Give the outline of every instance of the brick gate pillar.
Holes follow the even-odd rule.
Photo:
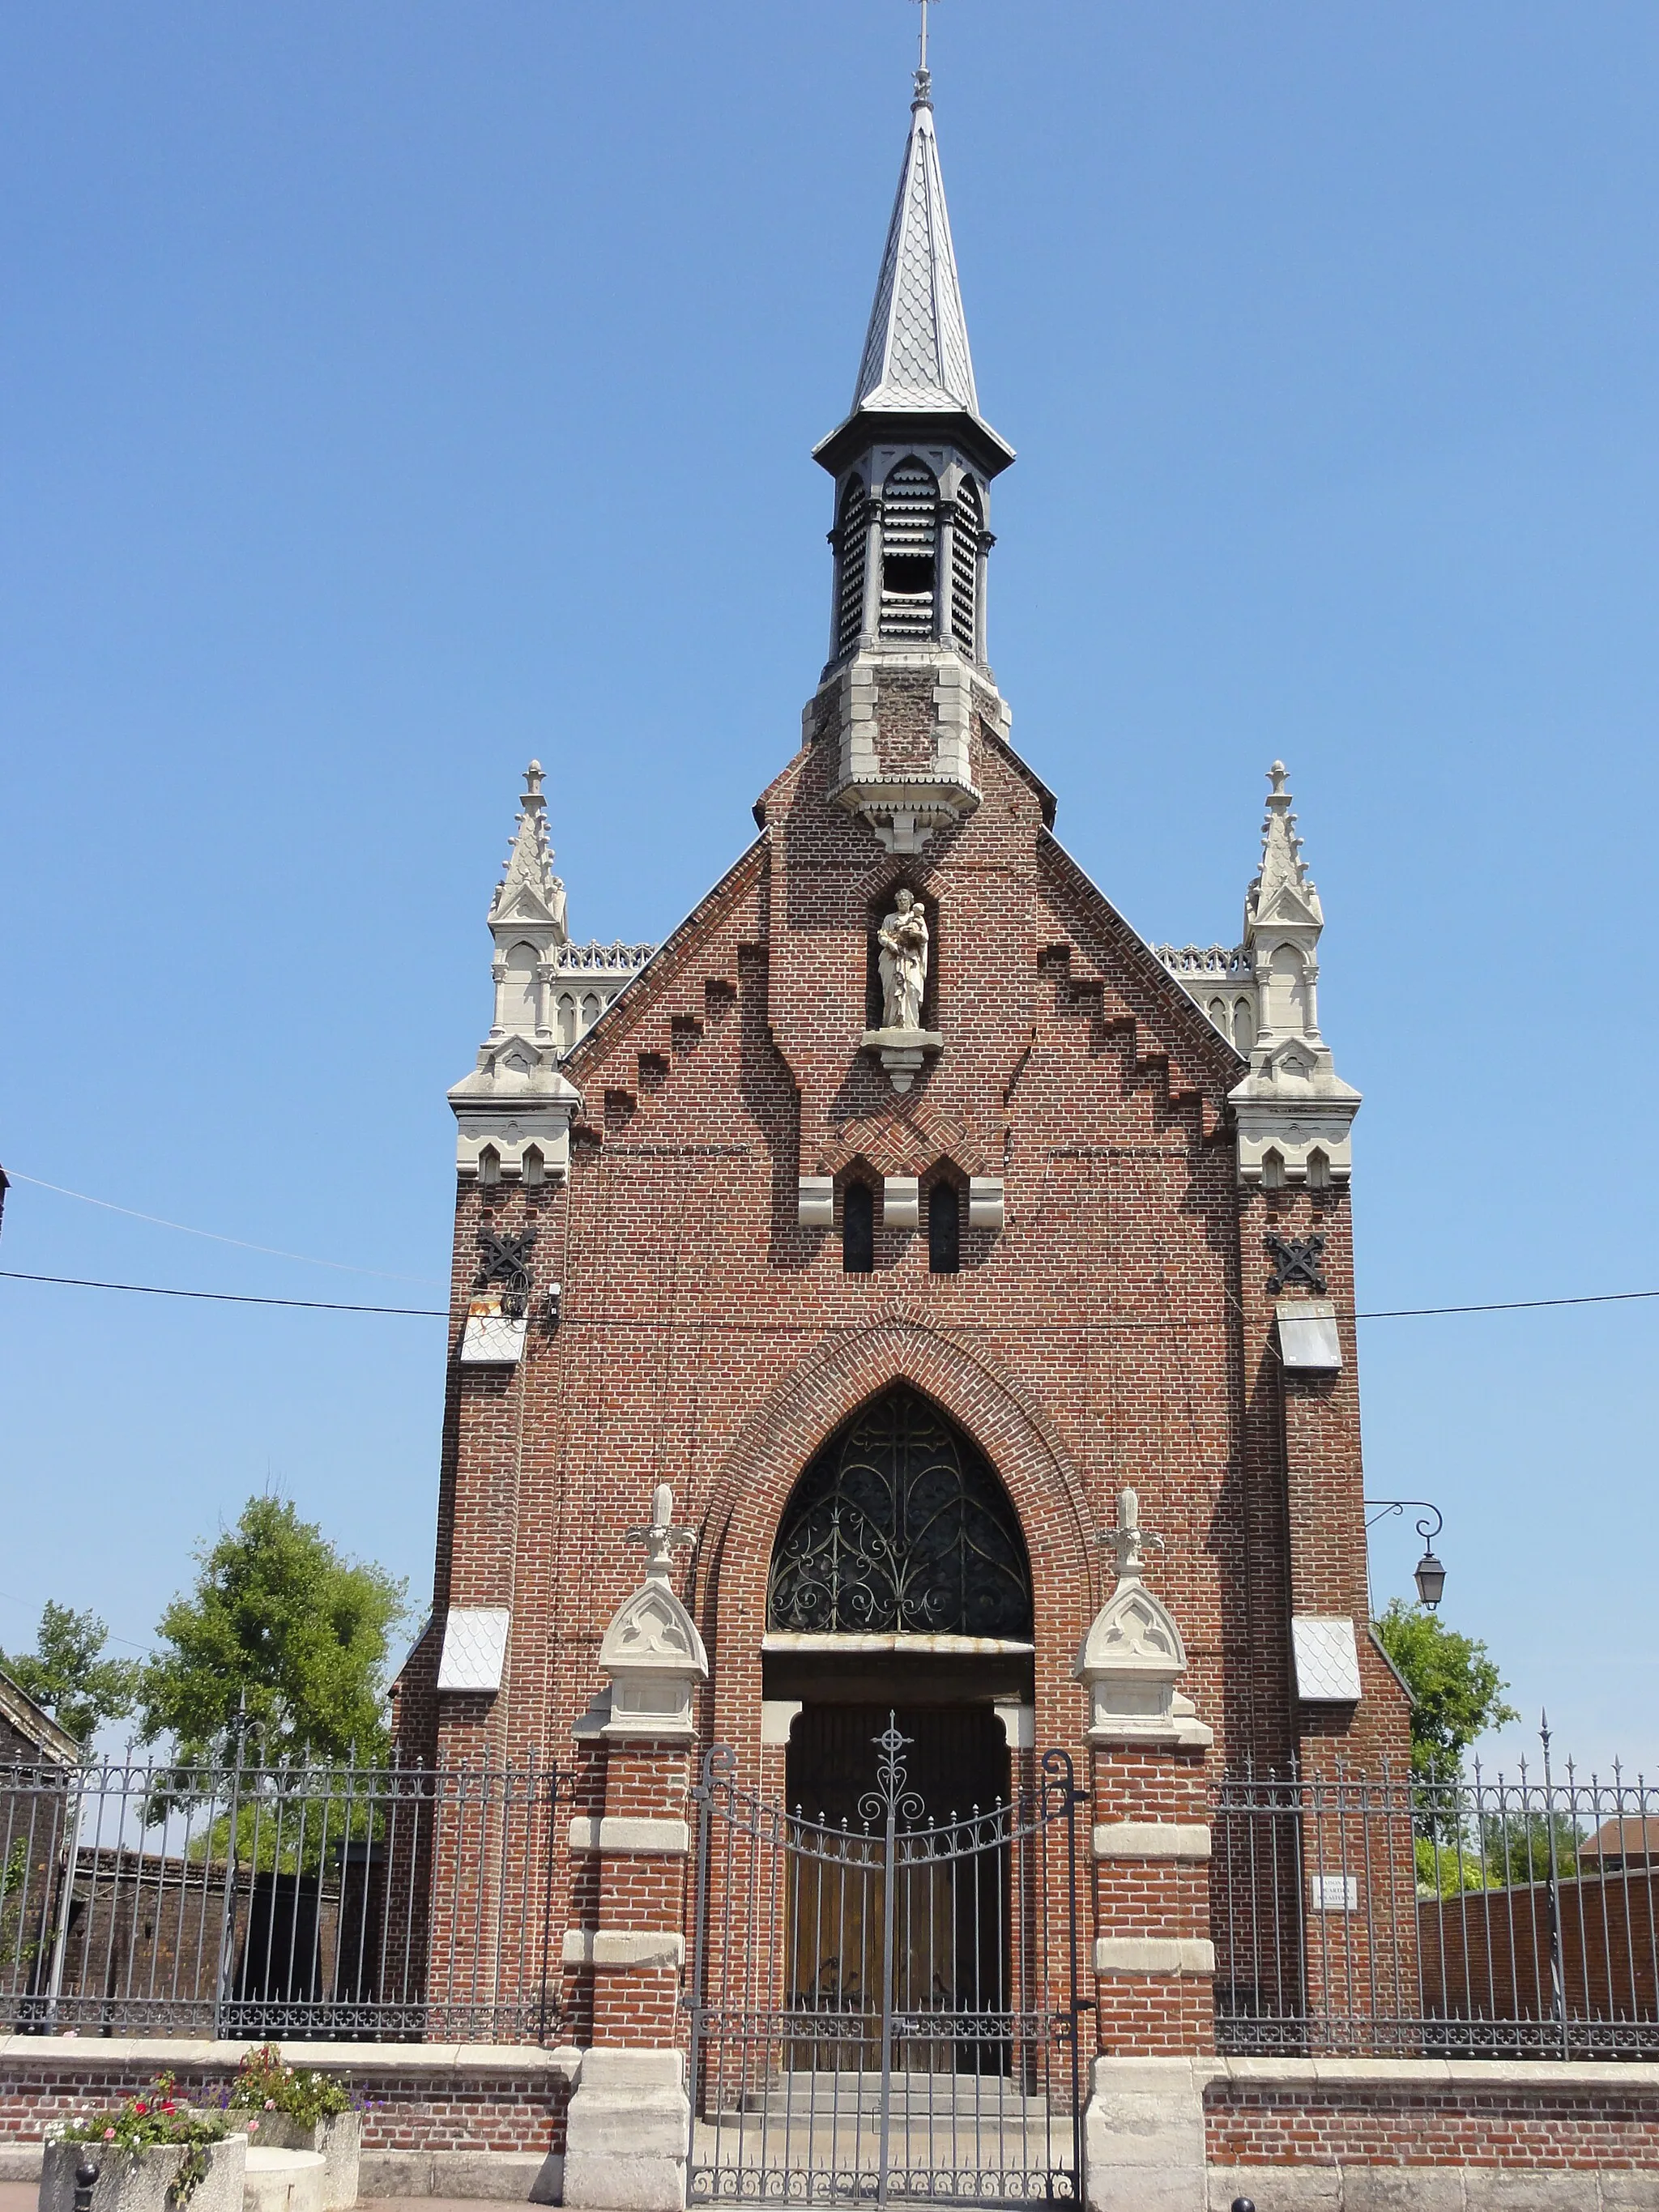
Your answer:
[[[592,2032],[570,2106],[562,2198],[567,2206],[623,2208],[625,2212],[680,2212],[685,2203],[690,2106],[677,2032],[680,1972],[684,1961],[685,1881],[689,1850],[688,1794],[694,1743],[693,1693],[709,1670],[701,1636],[669,1582],[673,1550],[692,1533],[673,1526],[672,1491],[658,1486],[650,1526],[630,1533],[648,1547],[645,1583],[614,1614],[600,1647],[600,1667],[611,1680],[610,1714],[603,1726],[605,1755],[603,1811],[573,1822],[571,1848],[599,1854],[596,1926],[566,1931],[564,1963],[593,1971]]]
[[[1214,2052],[1213,1950],[1209,1925],[1207,1754],[1213,1735],[1176,1686],[1188,1662],[1179,1629],[1168,1609],[1144,1584],[1137,1495],[1127,1489],[1119,1498],[1116,1588],[1088,1632],[1076,1672],[1091,1695],[1095,1929],[1093,1953],[1099,2043],[1085,2114],[1086,2195],[1093,2211],[1204,2212],[1206,2187],[1201,2062]]]

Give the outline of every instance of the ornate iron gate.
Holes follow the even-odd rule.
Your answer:
[[[932,1821],[905,1775],[906,1738],[890,1715],[856,1826],[806,1820],[739,1786],[731,1749],[710,1749],[694,1796],[700,1811],[694,1950],[689,1987],[692,2112],[688,2177],[693,2198],[875,2203],[927,2198],[984,2205],[1081,2201],[1081,2118],[1076,1913],[1076,1789],[1070,1757],[1052,1750],[1040,1760],[1041,1779],[989,1809]]]

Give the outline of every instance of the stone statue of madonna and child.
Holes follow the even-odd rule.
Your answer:
[[[890,1030],[921,1031],[929,951],[929,933],[925,909],[908,888],[897,890],[894,910],[884,918],[877,933],[884,1027]]]

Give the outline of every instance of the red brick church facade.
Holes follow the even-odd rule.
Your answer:
[[[896,1710],[913,1738],[935,1728],[1007,1789],[1051,1746],[1068,1750],[1092,1799],[1083,1837],[1117,1836],[1079,1878],[1095,2049],[1147,2054],[1214,2048],[1207,1843],[1206,1790],[1220,1772],[1404,1755],[1407,1700],[1369,1631],[1348,1174],[1355,1095],[1334,1075],[1316,1000],[1320,912],[1278,768],[1242,945],[1208,952],[1152,949],[1055,838],[1055,801],[1017,751],[986,649],[992,486],[1012,453],[979,413],[923,75],[853,411],[816,455],[834,479],[832,650],[793,754],[755,804],[757,832],[705,899],[575,1035],[560,1005],[568,945],[535,769],[494,908],[497,1015],[475,1072],[452,1093],[461,1131],[434,1621],[399,1689],[404,1748],[453,1765],[553,1760],[571,1782],[551,1880],[562,2017],[583,2047],[672,2049],[685,1953],[620,1938],[689,1924],[686,1853],[595,1844],[672,1832],[705,1748],[729,1745],[744,1780],[778,1801],[820,1786],[843,1717]],[[662,1483],[684,1533],[666,1576],[702,1642],[687,1734],[631,1736],[617,1724],[600,1644],[645,1568],[636,1533]],[[824,1570],[802,1482],[846,1485],[848,1455],[923,1455],[975,1491],[951,1566],[879,1556]],[[1147,1713],[1116,1725],[1079,1658],[1116,1583],[1112,1537],[1128,1489],[1158,1548],[1136,1571],[1177,1630],[1184,1666]],[[893,981],[902,891],[927,927],[925,961]]]

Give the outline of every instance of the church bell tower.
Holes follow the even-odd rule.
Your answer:
[[[805,720],[808,742],[834,737],[840,751],[830,796],[850,813],[864,818],[888,852],[918,854],[937,831],[970,815],[980,801],[969,764],[975,717],[1005,740],[1010,720],[988,665],[985,621],[991,484],[1015,454],[981,416],[940,172],[928,70],[916,71],[911,125],[850,414],[814,451],[836,483],[830,662]]]

